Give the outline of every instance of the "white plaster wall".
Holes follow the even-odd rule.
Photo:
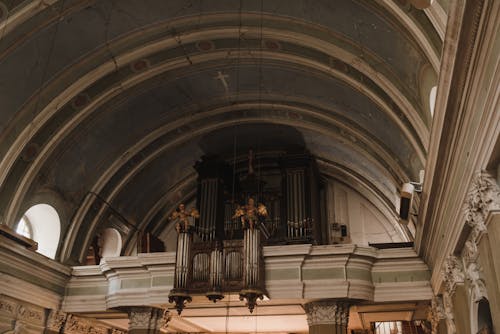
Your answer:
[[[329,185],[330,190],[329,193],[327,206],[328,210],[329,224],[334,222],[347,225],[347,231],[348,237],[343,242],[353,243],[360,245],[367,245],[370,243],[379,243],[400,242],[405,241],[396,227],[397,221],[390,217],[386,217],[378,208],[356,191],[341,183],[333,181]]]

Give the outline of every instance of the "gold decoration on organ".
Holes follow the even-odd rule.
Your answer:
[[[185,204],[180,204],[177,210],[173,212],[169,218],[169,219],[177,222],[175,226],[178,233],[177,245],[176,263],[174,281],[174,289],[172,289],[169,295],[169,303],[175,302],[175,306],[179,315],[180,315],[186,303],[191,302],[192,298],[189,293],[189,275],[191,259],[191,254],[192,232],[195,225],[195,219],[199,218],[199,212],[194,208],[191,209],[189,213],[185,211]]]
[[[233,159],[232,165],[227,161],[217,156],[205,156],[193,166],[198,173],[196,199],[196,208],[187,209],[183,203],[168,217],[178,233],[174,286],[169,295],[169,302],[174,303],[179,314],[194,295],[203,295],[215,303],[224,298],[225,294],[238,293],[241,300],[245,302],[252,313],[258,301],[266,295],[262,249],[263,244],[272,245],[307,243],[322,243],[320,232],[328,226],[321,226],[319,204],[319,184],[320,180],[314,158],[307,152],[285,153],[279,157],[262,155],[257,158],[251,151],[246,158]],[[255,160],[259,162],[256,169],[253,165]]]

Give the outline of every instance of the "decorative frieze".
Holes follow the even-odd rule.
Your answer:
[[[4,315],[14,320],[20,321],[34,325],[41,326],[44,324],[45,318],[44,309],[27,303],[22,302],[6,296],[2,295],[0,297],[0,314]]]
[[[114,328],[112,328],[111,330],[111,334],[125,334],[128,332],[126,331],[121,330]]]
[[[459,258],[453,255],[449,255],[445,260],[442,271],[443,280],[444,280],[447,293],[451,296],[453,296],[455,292],[456,286],[458,284],[464,284],[464,275],[463,266]]]
[[[47,329],[59,333],[64,326],[68,314],[59,310],[51,310],[48,317],[47,324]]]
[[[71,315],[67,316],[64,328],[64,333],[71,334],[108,334],[108,328],[106,327],[95,324],[92,321]]]
[[[347,326],[348,322],[349,314],[349,305],[343,302],[331,301],[318,301],[305,304],[305,309],[309,326],[320,325],[324,324],[333,325],[338,325]]]
[[[111,334],[127,334],[127,332],[126,331],[122,331],[121,329],[112,328],[114,329],[111,329]]]

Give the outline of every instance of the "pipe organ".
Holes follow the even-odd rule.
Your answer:
[[[170,301],[176,303],[179,314],[193,294],[203,294],[215,302],[223,298],[225,293],[238,293],[252,313],[257,300],[265,295],[264,278],[264,266],[262,256],[262,245],[298,243],[322,243],[319,198],[320,181],[314,158],[307,152],[296,154],[281,154],[278,158],[269,156],[260,158],[258,168],[253,167],[253,155],[249,156],[248,160],[240,159],[233,165],[217,157],[205,157],[194,166],[198,173],[197,208],[187,216],[194,222],[187,224],[179,208],[172,216],[180,220],[180,226],[191,226],[178,229],[178,238],[177,261],[174,285],[170,295]]]

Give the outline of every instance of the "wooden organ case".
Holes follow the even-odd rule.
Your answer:
[[[184,297],[187,291],[191,294],[204,294],[211,300],[215,302],[223,298],[225,293],[240,293],[240,299],[244,299],[252,313],[258,298],[262,298],[265,293],[264,283],[264,264],[262,256],[262,245],[272,245],[306,243],[320,244],[322,242],[320,214],[320,179],[314,157],[306,151],[298,153],[283,153],[278,156],[265,153],[258,157],[257,167],[253,167],[255,159],[251,153],[247,159],[239,159],[233,166],[218,157],[204,157],[194,166],[198,174],[197,205],[199,216],[190,232],[192,241],[183,261],[189,268],[186,281],[182,288],[175,284],[171,294],[175,300],[175,291],[181,291]],[[178,305],[177,309],[181,312],[184,305]],[[182,256],[177,255],[178,262]]]

